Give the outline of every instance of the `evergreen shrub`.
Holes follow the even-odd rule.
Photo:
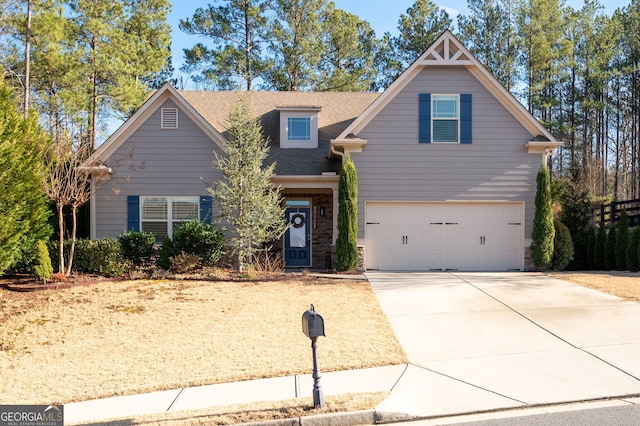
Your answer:
[[[151,259],[155,251],[155,238],[154,233],[142,231],[126,231],[117,238],[122,248],[122,254],[123,258],[131,261],[135,265],[139,265]]]
[[[563,223],[556,219],[554,220],[555,236],[554,241],[553,270],[563,271],[574,257],[574,248],[571,235],[569,230]]]
[[[181,225],[174,230],[173,241],[174,254],[186,253],[199,256],[203,264],[208,265],[213,265],[221,259],[224,236],[223,232],[219,229],[207,223],[199,221],[190,221]]]

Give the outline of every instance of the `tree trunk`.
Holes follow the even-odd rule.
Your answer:
[[[59,272],[63,274],[65,273],[64,248],[64,225],[63,208],[63,204],[56,204],[58,215],[59,240]]]
[[[67,267],[66,274],[68,277],[71,273],[75,248],[76,239],[77,223],[77,212],[78,206],[74,203],[71,210],[72,212],[72,222],[71,243],[70,250]]]

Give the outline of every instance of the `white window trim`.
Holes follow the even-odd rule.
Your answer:
[[[436,94],[431,94],[431,142],[435,143],[448,144],[446,143],[455,144],[460,144],[461,133],[461,129],[460,94],[445,94],[440,93]],[[442,121],[448,120],[453,121],[453,120],[457,121],[457,141],[438,141],[435,137],[434,124],[435,120]],[[457,114],[456,118],[440,117],[436,118],[434,113],[435,109],[435,101],[437,97],[447,97],[445,96],[453,97],[457,97]]]
[[[279,109],[280,113],[280,148],[318,148],[318,108],[313,108],[311,109],[301,109],[297,110],[283,109]],[[288,118],[310,118],[310,140],[288,140]]]
[[[188,201],[197,203],[197,218],[194,220],[199,220],[200,208],[200,196],[195,196],[191,197],[187,196],[140,196],[139,211],[139,219],[140,217],[139,230],[143,229],[142,222],[148,222],[167,223],[167,235],[173,240],[173,229],[174,223],[178,221],[173,219],[173,202]],[[167,219],[144,219],[144,210],[143,212],[144,202],[147,198],[164,198],[167,202]],[[181,223],[183,220],[180,220]]]

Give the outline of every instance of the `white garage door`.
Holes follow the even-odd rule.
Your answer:
[[[524,266],[524,203],[459,203],[453,202],[431,203],[399,203],[367,202],[365,209],[366,222],[365,237],[366,241],[365,264],[368,269],[393,270],[458,270],[465,271],[522,270]]]

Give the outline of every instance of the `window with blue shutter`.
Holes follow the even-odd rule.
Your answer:
[[[472,94],[447,95],[423,93],[425,94],[419,94],[419,143],[457,143],[468,144],[472,143]]]
[[[419,94],[419,143],[431,143],[431,95],[427,93]]]
[[[140,230],[140,197],[135,195],[128,195],[127,198],[127,230],[139,232]]]
[[[460,143],[464,144],[468,144],[472,143],[472,94],[460,94]]]

